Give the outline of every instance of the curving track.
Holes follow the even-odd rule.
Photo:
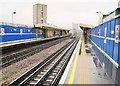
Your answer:
[[[47,59],[41,63],[37,65],[28,71],[17,79],[10,83],[9,86],[31,86],[46,85],[50,85],[48,86],[53,85],[51,86],[55,85],[54,86],[58,84],[58,80],[59,81],[62,74],[63,73],[66,66],[69,60],[71,55],[72,55],[72,51],[73,52],[75,47],[78,42],[78,39],[75,40],[70,43],[69,43],[58,51],[50,56],[49,59]]]
[[[19,51],[6,55],[2,56],[1,60],[2,58],[2,64],[0,64],[0,68],[4,68],[8,66],[21,60],[26,58],[27,57],[28,57],[43,50],[48,48],[59,43],[60,42],[62,42],[64,40],[69,39],[69,37],[65,38],[64,38],[56,40],[51,41],[47,43],[36,45],[38,46],[33,46],[32,48],[32,46],[26,49]]]

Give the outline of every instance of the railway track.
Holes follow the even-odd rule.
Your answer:
[[[1,60],[2,58],[2,64],[0,64],[0,68],[4,68],[8,66],[21,60],[26,58],[27,57],[28,57],[35,54],[36,53],[37,53],[52,46],[57,44],[63,41],[64,40],[69,39],[67,38],[63,38],[61,39],[55,40],[47,43],[35,46],[34,47],[30,47],[21,51],[20,51],[6,55],[2,56]]]
[[[67,34],[67,36],[61,37],[51,39],[47,38],[49,39],[45,38],[45,41],[43,37],[43,40],[39,40],[34,42],[33,40],[33,42],[23,43],[18,44],[10,46],[2,47],[1,51],[2,49],[2,53],[0,53],[0,55],[5,55],[19,51],[30,47],[33,46],[35,46],[46,43],[57,40],[62,39],[69,37]]]
[[[72,41],[74,42],[69,43],[58,51],[50,56],[49,59],[48,59],[37,65],[31,69],[26,72],[26,73],[22,75],[18,78],[9,84],[9,86],[37,86],[41,85],[41,86],[45,85],[50,86],[56,86],[58,84],[58,80],[59,81],[62,74],[63,73],[66,66],[75,47],[78,42],[77,38],[76,40]]]

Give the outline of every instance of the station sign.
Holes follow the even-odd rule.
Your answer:
[[[36,29],[36,38],[38,38],[38,29]]]
[[[20,29],[20,34],[23,34],[23,29]]]
[[[107,28],[105,26],[104,38],[104,42],[106,45],[106,40],[107,32]]]
[[[100,28],[98,34],[100,38],[101,35],[101,30]]]
[[[0,29],[0,34],[3,35],[5,34],[5,29],[3,28]]]
[[[115,32],[115,43],[119,43],[119,37],[120,25],[116,25]]]

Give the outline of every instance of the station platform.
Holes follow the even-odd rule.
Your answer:
[[[45,41],[49,40],[54,39],[65,37],[68,35],[64,35],[62,36],[58,36],[47,38],[37,38],[24,40],[13,41],[4,43],[0,43],[0,48],[2,48],[12,46],[26,43],[30,43],[40,41]]]
[[[106,74],[105,70],[104,70],[100,67],[96,67],[96,66],[93,60],[93,55],[92,57],[91,53],[86,53],[86,49],[85,45],[84,40],[85,39],[81,38],[73,53],[73,55],[72,55],[70,60],[63,74],[59,83],[61,85],[72,84],[70,85],[82,84],[81,86],[85,86],[83,84],[87,84],[87,85],[89,84],[90,86],[94,85],[95,86],[99,86],[99,84],[103,86],[111,86],[112,84],[112,86],[116,83]],[[80,52],[80,50],[81,51],[81,55]],[[81,47],[81,50],[80,49]]]

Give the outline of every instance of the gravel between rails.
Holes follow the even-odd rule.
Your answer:
[[[7,67],[4,69],[2,69],[2,83],[7,85],[8,84],[12,81],[18,77],[22,74],[24,73],[31,68],[41,62],[46,58],[50,56],[50,55],[58,50],[68,43],[74,39],[68,39],[64,41],[63,41],[56,45],[42,51],[34,55],[29,57],[29,58],[24,59],[12,65]]]

